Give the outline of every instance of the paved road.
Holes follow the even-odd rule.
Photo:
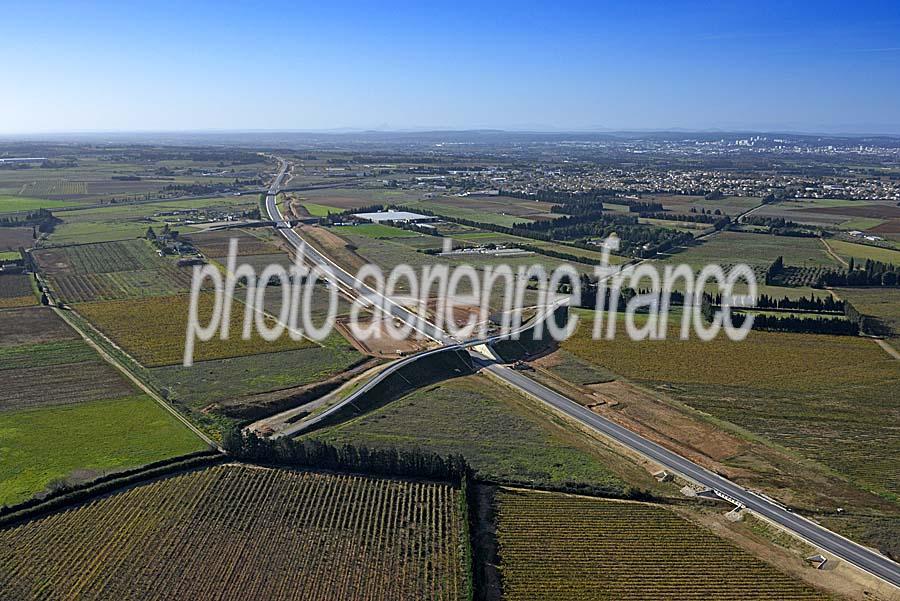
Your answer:
[[[754,512],[785,527],[804,538],[819,548],[838,556],[895,585],[900,587],[900,566],[896,563],[878,553],[865,548],[781,507],[776,503],[736,485],[728,480],[621,426],[601,417],[571,400],[538,383],[519,372],[499,364],[485,364],[485,369],[524,391],[627,447],[655,461],[664,467],[730,498],[732,502],[738,502]]]
[[[663,467],[711,489],[731,502],[740,504],[802,537],[820,549],[841,558],[900,588],[900,565],[877,552],[857,544],[784,508],[775,502],[741,487],[718,475],[641,436],[598,415],[516,371],[484,359],[482,363],[484,368],[511,385],[549,405],[604,435],[658,463]],[[306,245],[284,220],[275,204],[276,195],[288,164],[283,163],[282,169],[273,184],[266,199],[266,207],[271,219],[279,224],[279,232],[296,248],[304,247],[308,257],[319,264],[330,266],[343,284],[350,288],[366,288],[365,296],[373,301],[379,300],[376,292],[358,284],[354,278],[328,258]],[[416,328],[445,346],[470,346],[473,342],[462,345],[435,326],[388,299],[381,300],[394,316],[408,323],[414,323]]]

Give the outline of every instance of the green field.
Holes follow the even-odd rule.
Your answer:
[[[894,264],[900,267],[900,251],[884,248],[853,243],[840,240],[829,240],[828,244],[837,254],[846,260],[853,258],[856,264],[861,267],[864,263],[866,259]]]
[[[785,264],[795,266],[830,267],[838,267],[837,262],[827,254],[825,247],[818,238],[804,238],[724,231],[698,245],[676,254],[665,262],[673,264],[686,263],[699,269],[708,264],[730,265],[742,262],[751,265],[770,265],[778,256],[782,256]]]
[[[484,376],[469,376],[451,380],[417,391],[348,422],[309,436],[334,443],[350,443],[376,447],[425,448],[441,454],[460,453],[484,476],[526,483],[530,482],[547,483],[582,482],[620,491],[626,486],[619,477],[613,474],[608,465],[622,466],[623,460],[594,444],[544,408]]]
[[[116,204],[107,206],[59,211],[54,214],[63,220],[49,237],[48,242],[52,245],[76,244],[130,239],[144,236],[148,227],[161,228],[166,223],[183,234],[194,232],[198,229],[179,222],[192,216],[165,216],[156,214],[188,209],[228,211],[253,209],[256,205],[256,197],[251,195],[173,201],[163,201],[148,203]]]
[[[21,258],[21,254],[17,251],[4,251],[0,253],[0,261],[16,260]]]
[[[838,228],[845,230],[865,230],[876,227],[886,221],[882,219],[862,217],[858,217],[839,223]]]
[[[48,239],[49,245],[65,245],[104,242],[141,238],[146,234],[148,224],[136,222],[120,222],[86,221],[84,222],[65,222],[57,226],[53,233]],[[189,233],[193,228],[180,228],[181,233]]]
[[[418,232],[376,223],[364,223],[354,226],[348,226],[333,228],[339,232],[343,230],[351,231],[355,235],[377,238],[413,238],[426,237],[426,235]],[[438,245],[441,241],[437,240]],[[434,238],[429,235],[428,238]]]
[[[784,574],[705,529],[683,519],[667,508],[646,504],[528,491],[501,489],[497,494],[497,530],[504,599],[511,601],[535,601],[689,599],[826,600],[826,596]]]
[[[23,211],[28,211],[43,208],[51,209],[70,205],[68,202],[59,200],[51,200],[10,195],[0,195],[0,213],[5,213]]]
[[[301,205],[308,211],[311,216],[318,217],[326,217],[331,213],[339,213],[343,211],[343,209],[341,209],[321,204],[307,202],[302,202]]]
[[[203,449],[205,444],[172,416],[148,397],[134,396],[113,400],[92,401],[69,406],[0,413],[0,505],[18,503],[43,490],[52,482],[71,477],[75,480],[84,480],[111,471],[128,468]]]

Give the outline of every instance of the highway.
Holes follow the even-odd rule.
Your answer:
[[[700,485],[707,487],[735,504],[739,504],[801,537],[819,549],[842,559],[900,588],[900,566],[876,551],[866,548],[790,511],[773,501],[743,488],[722,477],[639,435],[596,414],[515,370],[485,359],[481,361],[483,368],[520,391],[550,406],[622,445],[654,461],[664,468]],[[456,341],[432,324],[389,299],[379,297],[378,293],[356,281],[354,277],[304,242],[283,218],[276,205],[276,196],[288,165],[282,160],[282,166],[266,197],[266,208],[272,221],[276,222],[278,230],[293,247],[302,248],[309,259],[320,265],[329,266],[343,285],[361,292],[371,303],[381,302],[395,316],[445,347],[468,347],[483,341]]]

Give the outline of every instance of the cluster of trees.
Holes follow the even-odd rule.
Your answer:
[[[56,217],[48,209],[37,209],[23,214],[21,213],[0,217],[0,227],[24,227],[31,226],[33,229],[33,237],[36,237],[36,232],[45,233],[53,233],[54,227],[63,221]]]
[[[818,286],[895,286],[900,285],[900,266],[889,263],[867,259],[862,268],[858,268],[852,258],[847,270],[834,270],[826,272],[819,278]]]
[[[764,294],[757,297],[756,308],[765,309],[796,310],[812,312],[826,313],[830,312],[835,313],[844,311],[844,301],[836,300],[832,296],[820,297],[812,295],[808,298],[804,296],[797,299],[792,299],[786,296],[780,299]],[[714,305],[721,305],[721,294],[716,294],[713,300]]]
[[[767,269],[765,277],[765,284],[768,285],[772,284],[776,280],[778,275],[784,271],[784,267],[783,256],[778,256]]]
[[[218,183],[210,183],[206,184],[194,183],[186,184],[170,184],[161,189],[166,193],[190,196],[200,196],[210,194],[217,194],[232,191],[234,187],[234,184]]]
[[[73,168],[78,167],[78,162],[74,159],[69,158],[67,159],[57,159],[53,160],[49,159],[45,160],[41,163],[40,168],[48,169],[52,169]]]
[[[552,212],[561,214],[570,215],[599,214],[603,209],[603,203],[598,200],[574,198],[561,203],[553,205]]]
[[[792,316],[776,316],[759,314],[754,317],[752,329],[757,330],[788,332],[825,334],[855,336],[859,334],[860,327],[857,322],[840,317],[820,318],[807,318]],[[732,312],[732,323],[737,327],[744,323],[745,314],[738,312]]]
[[[592,204],[602,206],[602,201],[613,195],[616,191],[604,189],[597,189],[586,192],[575,192],[544,190],[533,193],[529,193],[518,191],[512,191],[500,189],[499,194],[507,197],[556,203],[563,205],[573,202]]]
[[[615,233],[620,239],[620,253],[628,253],[637,256],[649,256],[676,245],[683,244],[693,239],[690,234],[669,229],[637,224],[637,217],[626,215],[611,215],[598,212],[566,216],[555,219],[515,225],[511,233],[528,236],[537,233],[545,234],[547,239],[568,241],[591,238],[604,239]]]
[[[760,216],[750,216],[744,219],[745,224],[757,226],[766,227],[768,233],[780,236],[807,237],[819,237],[818,231],[809,228],[798,223],[781,218],[777,218]]]
[[[236,428],[224,432],[223,446],[228,453],[238,458],[250,461],[387,476],[410,477],[459,482],[473,472],[461,455],[444,456],[421,450],[399,450],[395,448],[378,449],[348,445],[337,446],[314,440],[296,440],[286,437],[276,439],[262,438],[253,433],[244,434]]]
[[[629,212],[634,212],[640,214],[655,212],[664,212],[665,210],[662,204],[658,202],[634,200],[619,197],[607,199],[607,203],[627,206],[629,208]]]
[[[726,224],[731,222],[727,216],[722,217],[719,211],[715,215],[711,213],[679,214],[664,212],[661,213],[655,212],[653,213],[643,213],[640,217],[655,219],[662,219],[674,221],[704,223],[714,224],[724,220]]]
[[[571,215],[551,220],[540,221],[532,223],[517,223],[510,227],[467,219],[442,216],[445,221],[526,238],[548,241],[565,241],[575,247],[596,251],[596,247],[581,240],[587,238],[606,238],[615,233],[620,241],[619,254],[631,254],[638,257],[648,257],[694,240],[691,234],[674,230],[638,224],[637,217],[629,215],[609,215],[601,213],[582,215]],[[408,210],[429,215],[436,214],[420,207],[414,209],[398,206],[397,210]]]
[[[744,223],[751,225],[762,226],[772,228],[791,228],[802,227],[798,223],[781,218],[751,215],[744,218]]]

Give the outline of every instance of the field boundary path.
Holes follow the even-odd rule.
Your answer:
[[[846,268],[849,267],[849,264],[833,250],[824,237],[819,237],[820,241],[822,242],[825,247],[827,253],[833,258],[841,265]]]
[[[768,519],[795,536],[827,552],[900,589],[900,565],[876,551],[858,544],[792,512],[773,500],[754,493],[643,437],[588,410],[574,401],[551,390],[519,372],[490,360],[481,359],[484,369],[513,387],[538,400],[619,444],[646,457],[689,480],[707,487],[715,493]],[[280,213],[276,205],[276,197],[289,164],[280,157],[281,169],[272,182],[265,200],[265,209],[277,230],[288,242],[296,247],[307,246],[306,258],[322,265],[338,269],[336,276],[342,284],[352,288],[355,284],[373,294],[377,294],[319,252],[310,249]],[[384,297],[383,302],[390,307],[390,312],[394,317],[409,323],[444,346],[471,346],[450,338],[433,324],[401,307],[394,300]],[[759,205],[739,216],[744,216],[759,208]]]
[[[886,341],[882,339],[877,339],[877,338],[873,340],[886,352],[896,360],[900,361],[900,352]]]

